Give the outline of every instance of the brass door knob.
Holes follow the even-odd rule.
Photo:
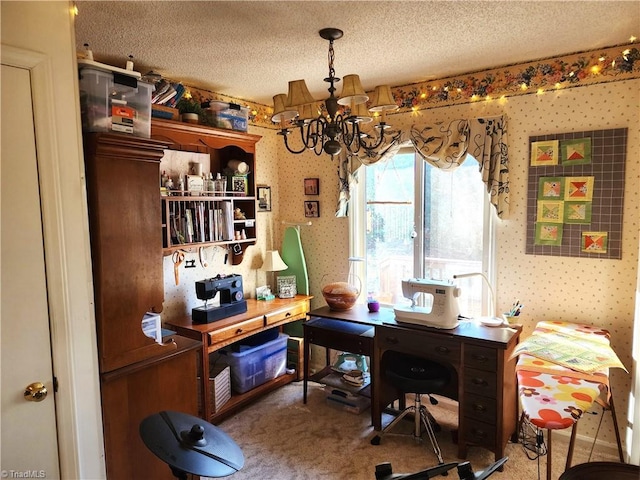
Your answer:
[[[40,382],[34,382],[27,386],[24,392],[24,398],[29,401],[33,401],[38,402],[44,400],[48,392],[44,384]]]

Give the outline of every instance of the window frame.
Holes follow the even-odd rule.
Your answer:
[[[350,186],[350,200],[352,204],[349,209],[349,253],[350,259],[366,259],[366,229],[365,218],[366,184],[367,166],[363,165],[354,173],[355,180]],[[497,304],[496,273],[496,213],[490,202],[489,194],[487,192],[483,204],[483,237],[482,272],[493,286],[496,297],[492,300]],[[413,147],[403,147],[396,154],[402,154],[413,153],[415,158],[414,179],[415,203],[420,206],[414,209],[414,231],[420,231],[416,226],[422,226],[424,221],[424,186],[426,168],[435,168],[428,165],[419,155]],[[413,244],[414,272],[418,278],[424,278],[424,265],[422,254],[424,247],[424,236],[417,234]],[[482,315],[490,315],[491,292],[485,282],[478,277],[482,286]],[[351,268],[362,280],[366,285],[366,261],[351,262]],[[465,161],[478,161],[470,155]],[[366,302],[366,295],[359,298],[359,302]]]

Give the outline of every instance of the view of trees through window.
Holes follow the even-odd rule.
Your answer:
[[[481,180],[477,162],[471,156],[458,168],[452,171],[438,169],[425,162],[413,153],[402,153],[385,162],[380,162],[366,167],[366,283],[366,292],[385,304],[395,304],[403,301],[401,280],[416,277],[449,280],[456,274],[482,271],[485,188]],[[475,289],[464,289],[459,301],[462,314],[472,316],[481,314],[482,284],[474,282]],[[414,261],[414,245],[422,245],[422,264]],[[422,192],[416,191],[416,185],[422,185]],[[422,182],[416,182],[415,178],[422,178]],[[422,197],[425,204],[419,204]],[[423,219],[422,225],[417,224]]]

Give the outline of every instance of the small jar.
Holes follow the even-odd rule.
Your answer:
[[[380,305],[378,301],[374,299],[370,298],[367,302],[367,307],[369,311],[369,312],[374,313],[379,311]]]

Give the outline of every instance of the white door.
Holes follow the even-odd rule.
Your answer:
[[[3,478],[60,478],[59,469],[52,362],[41,212],[29,70],[2,65],[2,155],[0,161],[0,196],[1,208],[0,253],[1,275],[0,299],[1,397],[1,473]],[[49,393],[40,401],[27,401],[23,393],[29,384],[41,382]]]

